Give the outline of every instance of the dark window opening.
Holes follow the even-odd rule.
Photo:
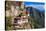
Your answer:
[[[14,23],[17,23],[17,18],[14,18]]]

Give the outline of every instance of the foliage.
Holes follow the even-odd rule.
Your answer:
[[[20,7],[19,6],[19,10],[23,11],[24,10]]]
[[[8,17],[6,17],[6,29],[11,29],[12,23],[11,25],[12,20],[11,22],[12,18],[11,16]]]

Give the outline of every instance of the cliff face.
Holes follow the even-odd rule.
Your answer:
[[[39,27],[38,28],[43,28],[44,26],[45,15],[44,15],[44,12],[39,12],[39,10],[35,8],[32,7],[27,7],[27,9],[30,8],[29,10],[30,15],[32,17],[32,19],[30,18],[30,22],[31,22],[31,19],[33,23],[36,23],[34,25],[35,28]],[[33,19],[33,20],[32,20]],[[36,27],[35,27],[36,26]]]
[[[35,21],[37,21],[38,25],[39,28],[43,28],[44,26],[44,17],[45,19],[44,14],[43,12],[39,12],[39,10],[38,10],[34,8],[33,7],[32,12],[33,12]]]

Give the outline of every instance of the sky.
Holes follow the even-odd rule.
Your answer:
[[[44,3],[42,2],[24,2],[24,3],[27,7],[30,6],[34,7],[35,8],[40,10],[38,11],[43,11],[44,9]]]

